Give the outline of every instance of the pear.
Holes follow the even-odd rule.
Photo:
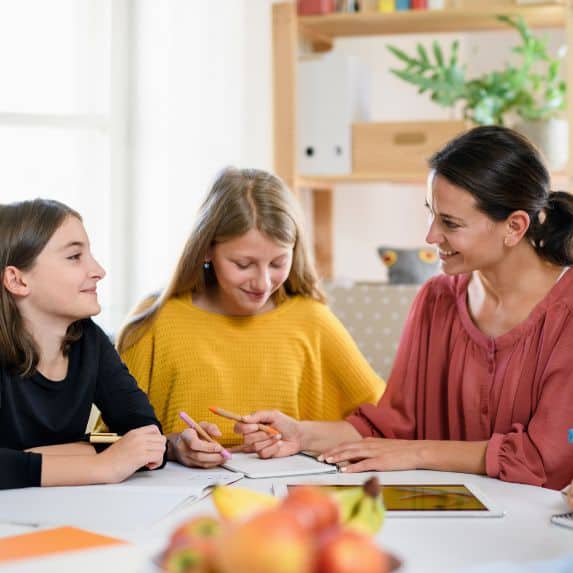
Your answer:
[[[243,519],[262,510],[274,508],[278,506],[281,500],[274,496],[249,489],[240,487],[221,485],[216,485],[213,491],[212,498],[215,506],[219,514],[223,519],[232,521]]]

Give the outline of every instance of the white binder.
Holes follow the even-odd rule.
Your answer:
[[[301,60],[298,65],[298,171],[303,175],[328,175],[350,174],[352,168],[351,143],[352,123],[369,120],[370,98],[370,85],[368,69],[358,58],[332,53]]]

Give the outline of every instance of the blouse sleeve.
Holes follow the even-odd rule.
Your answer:
[[[37,487],[41,485],[41,476],[42,458],[41,454],[14,450],[7,448],[0,448],[0,490],[7,489],[29,487]]]
[[[571,353],[570,346],[573,339],[573,320],[562,331],[557,344],[553,348],[545,376],[540,386],[540,395],[535,409],[527,425],[514,423],[510,432],[504,434],[494,433],[489,441],[486,453],[486,472],[491,477],[499,478],[505,481],[525,483],[559,489],[569,483],[573,474],[573,444],[568,443],[568,431],[573,425],[573,377],[571,373]]]
[[[417,439],[417,416],[421,414],[417,409],[417,398],[419,392],[423,392],[430,353],[429,347],[431,335],[433,344],[439,343],[435,337],[444,336],[443,329],[437,328],[432,333],[432,325],[436,325],[436,319],[447,320],[435,303],[436,299],[430,282],[425,284],[415,298],[408,314],[401,336],[392,370],[388,382],[388,387],[377,405],[367,404],[362,405],[347,419],[357,430],[363,436],[409,439]]]

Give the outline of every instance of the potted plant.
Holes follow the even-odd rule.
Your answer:
[[[418,87],[419,93],[428,93],[433,101],[444,107],[462,106],[464,118],[478,124],[511,124],[529,136],[544,152],[551,167],[557,169],[563,168],[567,160],[567,122],[557,116],[565,109],[566,95],[566,85],[560,74],[563,50],[554,58],[548,52],[546,39],[535,36],[528,27],[522,17],[498,16],[499,20],[504,22],[518,31],[522,43],[511,50],[519,57],[518,63],[506,63],[503,69],[487,73],[472,79],[466,79],[466,69],[459,61],[459,42],[453,41],[448,58],[438,43],[434,40],[431,55],[422,44],[418,44],[416,56],[411,56],[394,46],[387,47],[403,64],[405,68],[390,70],[399,78]]]

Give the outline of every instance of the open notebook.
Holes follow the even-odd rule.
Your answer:
[[[304,453],[282,458],[260,459],[257,454],[235,453],[231,459],[224,464],[224,467],[230,470],[241,473],[250,478],[266,478],[329,473],[333,473],[337,471],[337,466],[320,462]]]
[[[22,525],[48,526],[69,525],[101,532],[119,532],[140,530],[147,528],[181,506],[197,501],[209,493],[215,484],[229,484],[241,479],[242,475],[220,468],[209,470],[189,468],[170,462],[163,469],[149,472],[139,472],[127,480],[118,484],[62,487],[39,487],[0,491],[0,522]]]

